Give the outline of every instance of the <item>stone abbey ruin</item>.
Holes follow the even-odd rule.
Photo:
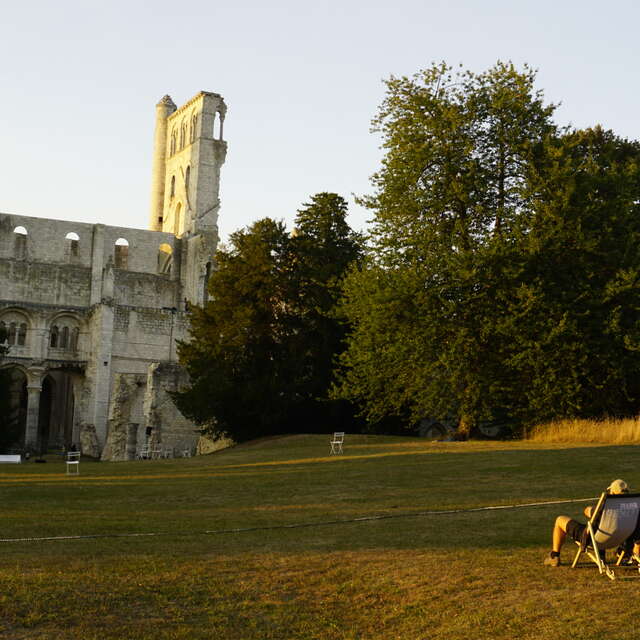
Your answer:
[[[177,389],[184,374],[176,362],[175,341],[187,337],[189,304],[205,303],[212,256],[217,246],[220,169],[225,160],[227,145],[222,136],[226,107],[221,95],[202,91],[178,109],[168,95],[157,104],[149,230],[80,223],[0,213],[0,328],[5,328],[9,350],[0,365],[11,370],[11,409],[20,426],[20,447],[36,452],[76,445],[86,454],[106,460],[130,460],[143,444],[168,448],[194,448],[198,435],[196,427],[179,413],[167,392]]]

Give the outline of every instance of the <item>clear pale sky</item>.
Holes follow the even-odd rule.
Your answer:
[[[384,94],[382,80],[390,75],[409,75],[440,59],[480,71],[501,59],[538,68],[538,83],[549,101],[562,103],[555,120],[581,128],[599,123],[625,137],[640,138],[638,81],[640,5],[629,0],[610,2],[563,0],[418,0],[216,1],[165,2],[68,0],[3,2],[0,47],[0,212],[145,228],[148,217],[155,103],[168,92],[178,106],[202,89],[222,94],[229,108],[224,128],[229,151],[222,171],[219,227],[223,237],[263,216],[291,221],[301,204],[317,191],[335,191],[350,200],[351,225],[361,230],[369,214],[353,205],[352,195],[369,192],[369,178],[380,162],[379,140],[369,132],[370,122]]]

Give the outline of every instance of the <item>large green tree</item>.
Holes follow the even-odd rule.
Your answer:
[[[637,179],[637,146],[600,131],[574,133],[557,128],[552,121],[554,106],[544,104],[533,70],[500,63],[480,75],[437,64],[411,78],[390,78],[387,96],[373,125],[382,133],[386,153],[380,171],[373,176],[374,194],[363,201],[375,213],[366,268],[351,273],[345,288],[344,312],[353,327],[336,395],[358,402],[371,421],[392,413],[419,418],[425,416],[454,419],[465,434],[481,422],[507,418],[528,421],[541,417],[630,410],[634,404],[635,320],[614,291],[634,292]],[[612,362],[625,360],[626,373]]]
[[[640,143],[619,138],[609,131],[598,127],[584,131],[574,131],[549,142],[538,175],[532,179],[536,187],[533,202],[535,214],[528,227],[528,233],[518,240],[518,253],[511,260],[519,265],[519,282],[509,303],[510,312],[519,320],[510,332],[510,357],[507,364],[521,392],[510,401],[514,411],[530,421],[566,416],[631,415],[640,409],[640,251]]]
[[[344,402],[327,399],[333,359],[342,348],[344,329],[335,312],[341,281],[348,267],[360,254],[360,237],[346,224],[347,204],[336,194],[322,193],[314,196],[297,214],[294,232],[288,233],[283,224],[267,218],[231,235],[228,247],[219,249],[215,258],[216,268],[209,282],[210,300],[204,308],[193,308],[191,315],[192,325],[190,340],[180,345],[179,354],[190,375],[191,386],[175,397],[183,413],[215,432],[228,434],[237,441],[286,432],[335,428],[335,420],[348,419],[352,414]]]

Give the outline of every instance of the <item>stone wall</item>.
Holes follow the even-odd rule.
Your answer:
[[[185,371],[175,363],[164,362],[151,364],[148,369],[144,409],[146,424],[152,431],[151,439],[153,444],[161,444],[163,448],[173,448],[178,455],[185,450],[189,450],[193,455],[195,451],[200,431],[193,423],[181,414],[171,399],[170,392],[177,391],[188,382],[188,377]]]
[[[102,452],[102,460],[120,461],[133,459],[142,430],[143,415],[142,408],[146,381],[144,375],[116,373],[113,378],[106,443]],[[129,443],[132,423],[136,425],[133,441]]]
[[[31,303],[84,307],[89,305],[91,271],[87,268],[73,265],[51,264],[40,262],[30,262],[5,259],[0,259],[0,282],[2,286],[2,299],[9,301],[20,301],[27,300]]]

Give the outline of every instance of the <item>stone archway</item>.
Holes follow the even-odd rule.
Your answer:
[[[73,442],[73,429],[75,404],[73,378],[72,374],[61,370],[49,370],[42,380],[38,417],[38,425],[37,448],[41,453],[45,453],[50,449],[68,449]]]
[[[7,372],[9,385],[8,402],[8,420],[4,421],[3,427],[9,432],[0,434],[0,438],[3,448],[20,448],[24,447],[27,416],[27,407],[28,399],[27,384],[28,382],[26,374],[18,367],[8,367],[2,370]]]

